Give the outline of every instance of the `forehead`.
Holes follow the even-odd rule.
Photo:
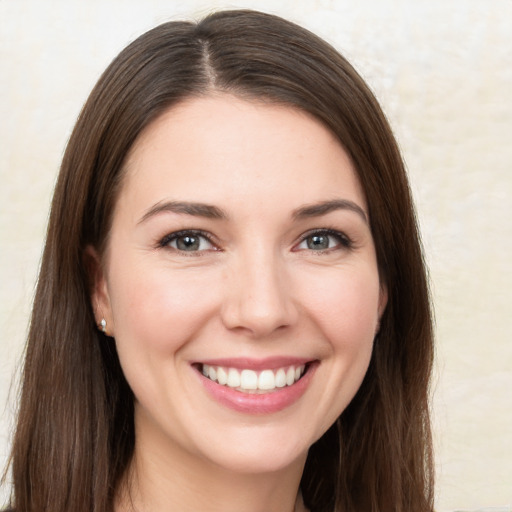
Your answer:
[[[310,115],[291,107],[241,99],[227,94],[188,99],[165,112],[143,131],[130,151],[125,166],[125,175],[121,195],[130,196],[131,203],[135,205],[135,196],[146,195],[146,201],[156,201],[159,195],[179,195],[178,199],[210,202],[215,203],[219,197],[244,198],[251,201],[258,197],[262,200],[271,198],[278,191],[285,197],[302,196],[301,201],[316,200],[315,195],[330,196],[342,193],[364,204],[364,195],[350,159],[336,137],[321,123]]]

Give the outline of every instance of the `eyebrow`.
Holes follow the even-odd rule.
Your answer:
[[[162,201],[151,207],[142,217],[139,222],[139,224],[156,215],[164,212],[168,212],[214,219],[227,219],[227,214],[222,210],[215,206],[202,203],[175,201]]]
[[[223,210],[215,206],[203,203],[176,201],[162,201],[149,208],[140,220],[139,224],[154,216],[164,212],[169,212],[213,219],[219,219],[224,220],[229,217]],[[368,219],[366,214],[362,208],[353,201],[342,199],[334,199],[336,200],[323,201],[318,203],[302,206],[294,210],[292,214],[292,218],[299,219],[318,217],[337,210],[347,210],[352,211],[359,215],[367,225]]]
[[[367,215],[363,209],[359,205],[352,201],[344,199],[333,199],[335,200],[324,201],[310,205],[306,205],[296,209],[293,213],[292,218],[299,219],[322,216],[337,210],[347,210],[352,211],[359,215],[367,225],[369,224]]]

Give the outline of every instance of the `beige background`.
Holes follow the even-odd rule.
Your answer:
[[[101,71],[124,45],[145,30],[169,18],[198,17],[218,7],[251,7],[281,14],[314,30],[342,50],[373,87],[394,127],[409,168],[430,269],[437,320],[437,368],[434,399],[437,473],[437,507],[440,512],[490,507],[494,510],[512,510],[512,341],[512,268],[512,0],[408,0],[238,1],[48,0],[0,0],[0,441],[0,466],[6,460],[16,394],[8,396],[13,375],[21,356],[52,189],[65,143],[81,106]]]

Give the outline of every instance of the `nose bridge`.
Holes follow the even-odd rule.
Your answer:
[[[289,326],[297,320],[297,311],[290,292],[290,284],[287,271],[283,260],[276,250],[269,247],[252,247],[251,249],[238,254],[230,270],[224,307],[224,320],[227,327],[245,329],[257,337],[267,335],[282,327]]]

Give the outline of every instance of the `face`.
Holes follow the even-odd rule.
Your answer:
[[[366,202],[351,161],[339,143],[323,125],[305,114],[290,108],[245,101],[226,95],[188,100],[165,113],[142,133],[128,157],[107,248],[98,271],[93,301],[115,340],[124,373],[135,395],[136,444],[159,453],[201,461],[239,472],[269,472],[303,463],[309,446],[327,430],[355,395],[368,367],[375,334],[387,297],[380,283]]]

